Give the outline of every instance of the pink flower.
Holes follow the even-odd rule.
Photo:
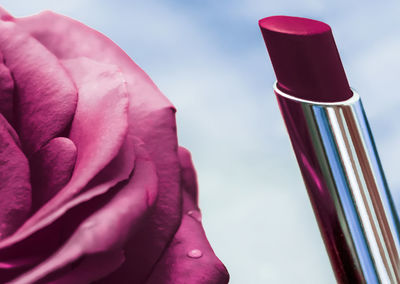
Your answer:
[[[49,12],[30,17],[17,19],[1,10],[0,31],[0,276],[0,283],[149,283],[227,283],[229,276],[224,266],[215,255],[208,242],[202,227],[198,205],[196,177],[189,152],[177,144],[175,110],[150,79],[123,51],[105,36],[74,20]]]

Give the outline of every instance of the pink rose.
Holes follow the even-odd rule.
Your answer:
[[[74,20],[49,12],[30,17],[17,19],[0,10],[0,255],[0,283],[146,283],[150,284],[169,283],[228,283],[229,276],[224,266],[215,255],[208,242],[202,227],[198,205],[196,176],[188,151],[178,146],[177,141],[174,107],[160,92],[151,80],[123,51],[105,36]]]

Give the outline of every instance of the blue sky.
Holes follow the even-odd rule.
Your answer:
[[[302,1],[288,0],[274,1],[252,0],[213,1],[209,0],[173,1],[121,1],[79,0],[57,1],[43,0],[29,1],[1,0],[2,5],[16,16],[23,16],[49,9],[71,16],[104,33],[116,42],[143,68],[178,109],[177,117],[180,144],[191,150],[199,176],[201,204],[205,229],[217,255],[223,260],[231,274],[231,283],[335,283],[311,208],[272,90],[272,85],[275,79],[257,23],[260,18],[279,14],[308,17],[324,21],[331,25],[350,83],[361,95],[372,126],[389,182],[396,198],[400,200],[400,178],[398,161],[400,157],[400,125],[397,118],[400,108],[400,96],[397,86],[400,73],[400,3],[393,1],[330,1],[312,0]]]

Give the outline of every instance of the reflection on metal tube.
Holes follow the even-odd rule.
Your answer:
[[[309,196],[337,279],[339,283],[400,283],[400,261],[399,256],[400,248],[399,219],[387,185],[374,142],[359,95],[353,91],[353,97],[346,101],[334,103],[321,103],[302,100],[281,92],[275,84],[274,89]]]

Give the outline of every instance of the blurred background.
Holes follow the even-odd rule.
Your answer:
[[[327,22],[332,28],[350,84],[361,94],[376,140],[389,183],[396,200],[400,202],[400,167],[398,161],[400,157],[400,96],[397,85],[400,81],[400,1],[359,1],[285,0],[279,1],[245,0],[218,1],[206,0],[176,1],[162,0],[131,1],[75,0],[61,1],[41,0],[31,1],[1,0],[0,4],[15,16],[26,16],[48,9],[70,16],[104,33],[125,50],[150,76],[177,108],[178,133],[180,144],[191,150],[198,173],[200,188],[200,199],[206,233],[216,253],[229,269],[232,284],[251,283],[336,283],[317,226],[272,90],[272,85],[275,79],[258,26],[258,19],[272,15],[287,15],[307,17]]]

